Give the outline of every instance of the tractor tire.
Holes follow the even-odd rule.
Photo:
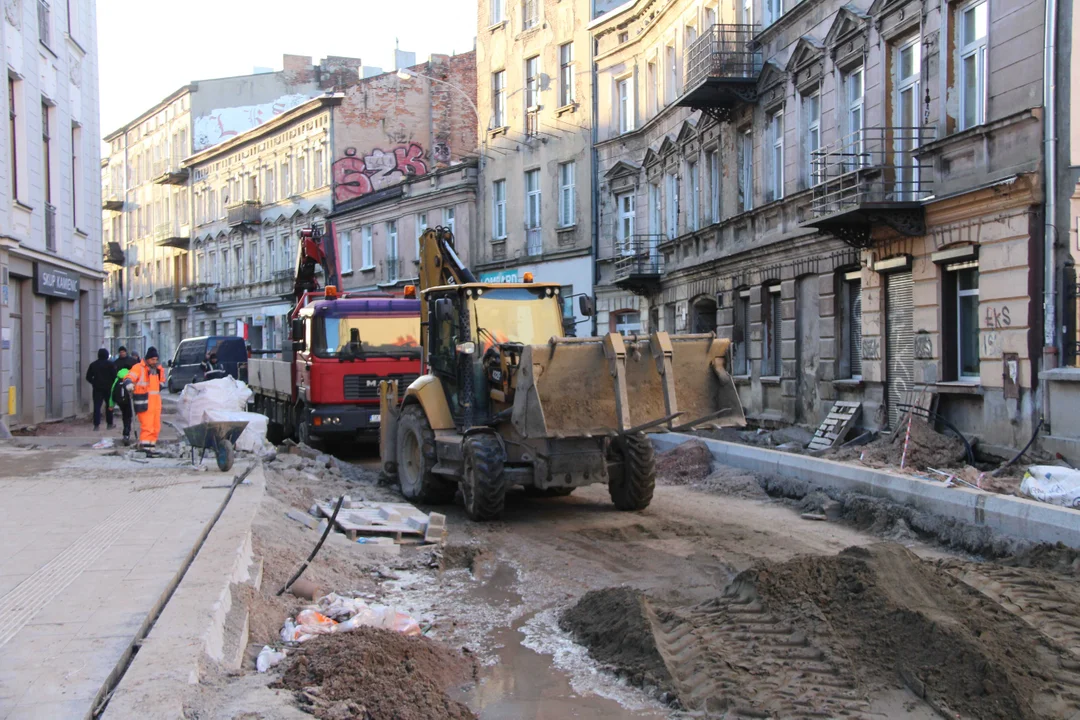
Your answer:
[[[466,513],[473,521],[486,521],[498,519],[504,508],[507,488],[503,472],[504,452],[497,438],[489,434],[479,434],[466,437],[464,447],[464,477],[461,485]]]
[[[576,488],[572,487],[554,487],[543,489],[536,488],[535,486],[525,486],[524,490],[526,497],[542,498],[566,497],[572,494]]]
[[[402,411],[397,427],[397,453],[396,472],[404,498],[415,502],[434,505],[451,503],[456,493],[456,485],[434,474],[432,470],[437,461],[434,433],[420,405],[409,405]]]
[[[617,509],[624,511],[639,511],[648,507],[651,502],[655,487],[656,469],[654,449],[646,434],[640,432],[614,439],[611,445],[611,452],[615,459],[621,462],[622,467],[609,478],[609,494]]]

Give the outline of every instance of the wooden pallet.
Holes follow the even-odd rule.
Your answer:
[[[823,450],[833,447],[844,439],[854,426],[861,408],[861,402],[836,401],[825,420],[821,423],[808,447],[811,450]]]
[[[351,541],[362,535],[367,536],[378,535],[392,537],[397,543],[422,542],[428,529],[429,516],[408,503],[360,503],[353,507],[340,509],[335,524]],[[333,503],[328,504],[319,504],[319,511],[328,518],[333,514]],[[407,535],[420,536],[414,539],[403,537]]]

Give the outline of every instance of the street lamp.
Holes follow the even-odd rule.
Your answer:
[[[402,68],[396,71],[397,78],[407,82],[417,78],[421,78],[437,84],[444,85],[459,93],[468,103],[476,118],[478,129],[481,133],[481,150],[478,162],[478,172],[479,176],[477,189],[478,199],[478,210],[477,223],[482,229],[484,220],[483,209],[485,192],[483,186],[483,175],[486,153],[487,127],[480,128],[481,122],[479,111],[474,101],[463,89],[452,83],[427,75]],[[482,230],[478,229],[476,235],[478,239]],[[476,248],[470,248],[471,252]]]

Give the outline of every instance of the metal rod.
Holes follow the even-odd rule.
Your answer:
[[[661,418],[655,419],[628,429],[622,432],[623,435],[634,434],[659,425],[664,424],[683,414],[682,412],[677,412]]]
[[[724,408],[699,418],[690,422],[679,425],[672,428],[672,431],[679,432],[720,417],[721,416],[729,412],[732,408]]]

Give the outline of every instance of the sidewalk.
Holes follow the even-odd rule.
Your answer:
[[[225,483],[233,475],[196,471],[174,459],[160,459],[137,463],[105,452],[70,446],[60,438],[19,438],[43,445],[38,449],[0,445],[0,544],[6,551],[0,559],[0,720],[16,718],[82,718],[91,715],[95,699],[179,570],[199,535],[224,498],[223,490],[201,487]]]

